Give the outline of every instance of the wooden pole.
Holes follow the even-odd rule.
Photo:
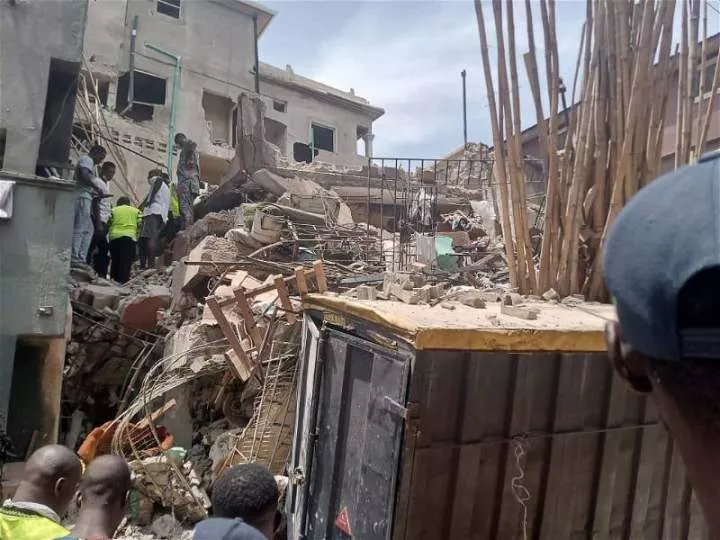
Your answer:
[[[518,282],[516,260],[514,250],[514,244],[510,222],[506,168],[504,142],[499,132],[498,111],[495,99],[493,79],[490,64],[486,32],[481,0],[475,0],[474,4],[477,18],[486,89],[490,113],[490,117],[495,149],[495,158],[494,173],[500,193],[502,230],[511,287],[518,287]]]

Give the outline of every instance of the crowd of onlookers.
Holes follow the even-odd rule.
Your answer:
[[[108,276],[123,284],[129,279],[133,263],[139,258],[140,268],[154,267],[156,258],[161,252],[163,243],[168,243],[177,232],[191,225],[194,219],[193,202],[199,193],[200,179],[199,158],[195,143],[181,133],[174,138],[180,150],[177,168],[177,185],[172,185],[169,175],[160,169],[154,169],[149,172],[147,179],[149,185],[147,194],[136,208],[128,197],[119,197],[114,207],[111,202],[110,185],[116,173],[116,165],[110,161],[105,161],[106,151],[101,145],[94,145],[87,154],[80,157],[76,165],[74,177],[78,189],[75,204],[71,258],[73,262],[88,263],[102,277]]]
[[[104,455],[95,459],[85,467],[79,457],[69,449],[60,445],[49,445],[36,450],[26,462],[24,474],[12,498],[5,501],[0,509],[0,538],[4,540],[110,540],[125,517],[132,488],[130,468],[123,458],[113,455]],[[278,506],[280,495],[276,480],[269,470],[258,464],[236,465],[225,471],[213,484],[211,517],[195,525],[193,540],[272,540],[283,535],[284,519]],[[61,520],[74,497],[79,507],[76,523],[68,530]]]

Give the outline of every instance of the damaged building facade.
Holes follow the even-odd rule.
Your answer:
[[[236,144],[238,116],[237,99],[242,92],[255,92],[258,87],[268,112],[265,121],[267,138],[289,162],[318,160],[345,166],[363,166],[372,150],[372,124],[383,112],[352,92],[344,92],[263,63],[256,74],[257,41],[274,16],[273,12],[257,4],[235,0],[210,0],[204,3],[181,0],[127,0],[110,2],[90,2],[85,40],[84,91],[79,92],[78,100],[83,102],[76,115],[78,139],[89,139],[95,134],[89,126],[92,122],[107,125],[109,138],[125,147],[122,153],[123,166],[133,194],[142,196],[146,189],[145,179],[149,170],[172,161],[167,148],[169,129],[185,133],[198,143],[203,181],[218,185],[228,173]]]
[[[67,288],[75,194],[74,182],[59,178],[73,176],[68,166],[75,94],[81,65],[87,0],[49,0],[41,2],[0,2],[0,434],[6,434],[12,446],[11,460],[22,460],[29,450],[56,441],[60,412],[61,390],[66,339],[70,324]],[[15,473],[6,469],[5,480],[12,481]]]

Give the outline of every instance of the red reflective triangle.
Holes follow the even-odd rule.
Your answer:
[[[351,530],[349,522],[349,517],[347,507],[344,507],[339,514],[335,522],[336,527],[349,536],[352,536]]]

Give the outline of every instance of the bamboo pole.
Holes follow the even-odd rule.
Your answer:
[[[517,221],[520,228],[520,239],[523,241],[527,267],[528,285],[528,291],[539,294],[536,273],[530,231],[527,222],[527,201],[526,178],[524,166],[524,155],[522,151],[521,139],[522,133],[520,100],[518,79],[517,60],[515,44],[515,28],[514,21],[513,0],[507,0],[508,46],[512,102],[513,120],[513,146],[515,155],[516,173],[513,179],[514,183],[513,190],[517,190],[517,195],[519,212]]]
[[[512,109],[510,103],[504,32],[503,31],[502,4],[501,0],[493,0],[492,4],[496,31],[498,78],[498,94],[504,114],[505,132],[505,138],[497,148],[502,148],[507,155],[507,164],[506,175],[508,183],[512,213],[512,225],[515,236],[517,257],[518,287],[521,292],[527,292],[530,288],[528,272],[528,256],[526,252],[522,229],[522,215],[525,211],[525,201],[520,200],[520,194],[517,183],[518,176],[522,175],[522,164],[516,151],[517,147],[514,143],[514,130]]]
[[[702,130],[698,119],[705,116],[701,113],[703,112],[704,91],[706,83],[707,55],[707,26],[708,20],[707,16],[708,0],[704,0],[703,18],[702,22],[703,34],[701,49],[700,70],[700,75],[698,87],[699,89],[699,97],[697,109],[698,126],[695,146],[696,150],[696,156],[699,157],[702,152],[701,139],[701,134]]]
[[[504,144],[498,123],[498,113],[490,64],[487,38],[481,0],[475,0],[475,8],[478,26],[486,89],[490,113],[491,127],[493,134],[495,153],[494,175],[497,180],[500,193],[502,230],[511,287],[518,287],[518,282],[513,237],[510,222]]]
[[[699,158],[703,152],[705,146],[715,102],[717,97],[717,93],[720,83],[720,56],[716,61],[712,85],[709,98],[700,132],[700,136],[696,151],[697,158]]]
[[[683,140],[685,116],[685,103],[687,99],[686,81],[688,46],[688,17],[687,4],[685,0],[682,0],[682,24],[678,76],[677,110],[676,113],[676,135],[675,158],[675,169],[685,162],[683,153],[684,145]]]

